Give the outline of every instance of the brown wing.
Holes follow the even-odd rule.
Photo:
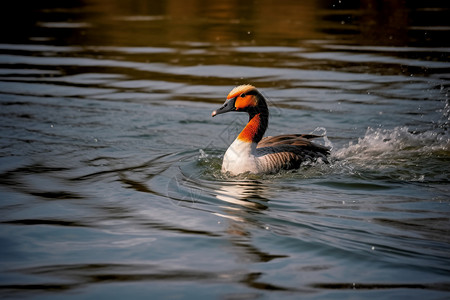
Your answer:
[[[257,152],[259,156],[264,156],[267,163],[274,169],[289,169],[298,168],[303,161],[314,160],[321,158],[326,162],[330,151],[328,148],[314,143],[310,140],[321,136],[306,134],[291,134],[289,135],[272,136],[263,138],[257,145]]]

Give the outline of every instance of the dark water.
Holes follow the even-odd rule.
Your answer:
[[[450,297],[450,136],[449,132],[450,40],[450,12],[447,1],[139,1],[19,1],[2,5],[0,53],[0,297],[20,299],[202,299],[285,299],[445,299]],[[246,121],[245,115],[229,114],[212,119],[209,114],[221,104],[232,87],[251,82],[270,98],[271,117],[268,134],[313,132],[326,135],[320,143],[332,147],[331,163],[306,165],[297,171],[268,176],[228,177],[220,173],[222,155]]]

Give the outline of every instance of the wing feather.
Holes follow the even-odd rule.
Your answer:
[[[274,169],[289,169],[298,168],[303,161],[313,161],[321,157],[327,163],[327,157],[330,153],[330,149],[321,145],[316,144],[311,141],[312,139],[322,137],[317,135],[305,134],[289,134],[287,135],[271,136],[263,138],[257,145],[257,155],[261,157],[265,160],[267,165],[269,165]]]

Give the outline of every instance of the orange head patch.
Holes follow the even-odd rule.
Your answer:
[[[255,91],[256,89],[254,86],[250,85],[241,85],[236,87],[228,94],[227,99],[231,99],[236,97],[235,106],[236,110],[239,110],[244,109],[250,107],[255,107],[257,104],[257,99],[253,93],[251,95],[247,95],[247,93],[251,91]]]

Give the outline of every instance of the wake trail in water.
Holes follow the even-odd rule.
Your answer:
[[[379,129],[368,128],[364,137],[358,139],[357,143],[350,142],[347,147],[337,150],[333,155],[339,159],[358,159],[362,160],[370,158],[381,158],[406,157],[416,155],[430,155],[441,152],[449,154],[450,135],[433,131],[420,132],[410,131],[408,127],[396,127],[392,129]]]
[[[450,135],[446,132],[434,131],[436,130],[420,132],[410,130],[408,127],[403,126],[391,129],[373,128],[368,128],[364,136],[355,142],[351,142],[345,147],[333,151],[332,158],[340,164],[343,164],[357,173],[371,172],[372,176],[374,171],[379,176],[385,176],[393,179],[413,181],[446,181],[449,179],[447,174],[442,174],[442,169],[443,165],[450,165]]]

